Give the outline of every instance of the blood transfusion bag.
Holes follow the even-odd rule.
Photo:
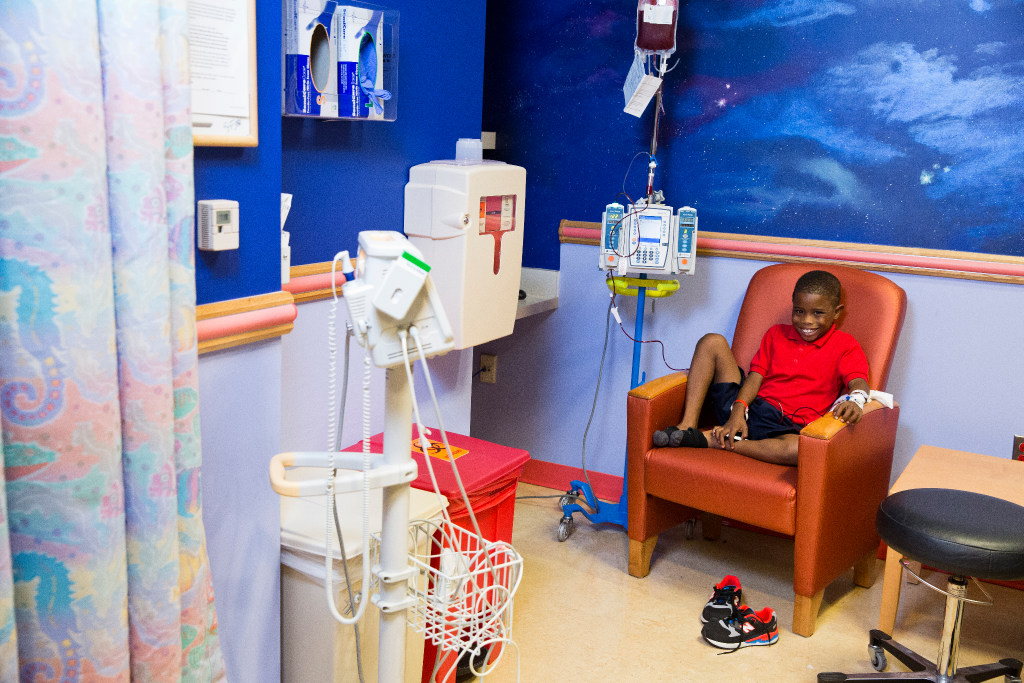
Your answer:
[[[664,58],[674,53],[676,49],[675,37],[678,13],[678,0],[639,0],[637,12],[637,35],[635,43],[637,50],[646,53],[654,53],[659,54]]]

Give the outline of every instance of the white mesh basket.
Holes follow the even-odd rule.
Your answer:
[[[465,653],[474,658],[492,644],[510,640],[513,615],[513,598],[521,579],[522,559],[511,545],[503,541],[490,542],[470,531],[446,521],[440,523],[427,520],[414,520],[409,525],[410,564],[416,573],[408,582],[408,596],[416,601],[407,611],[407,622],[440,648]],[[503,648],[494,648],[498,655],[490,654],[487,669],[497,664]],[[379,535],[373,535],[373,550],[376,558],[380,540]]]

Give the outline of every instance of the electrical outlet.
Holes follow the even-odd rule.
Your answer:
[[[1014,434],[1012,458],[1015,459],[1024,461],[1024,436]]]
[[[497,356],[489,354],[481,354],[480,359],[480,382],[496,384],[496,372]]]

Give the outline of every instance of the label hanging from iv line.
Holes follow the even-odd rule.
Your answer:
[[[651,100],[657,92],[662,82],[661,78],[647,74],[644,67],[644,60],[639,52],[635,52],[635,57],[626,79],[623,89],[625,104],[624,111],[639,118],[643,113]]]

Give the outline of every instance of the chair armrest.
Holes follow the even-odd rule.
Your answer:
[[[800,436],[797,492],[797,506],[794,589],[800,595],[814,595],[879,544],[874,522],[878,506],[888,493],[900,406],[888,409],[876,403],[866,406],[863,418],[855,425],[845,424],[828,415],[805,427]]]
[[[677,388],[686,383],[688,375],[686,371],[679,371],[649,381],[636,387],[630,391],[628,395],[647,400],[654,399],[667,392]],[[685,393],[685,386],[683,390]]]
[[[799,435],[821,440],[828,440],[834,437],[843,429],[849,425],[837,419],[830,412],[807,425],[801,431]],[[863,412],[864,418],[875,411],[886,409],[883,405],[877,401],[872,401],[863,407]]]
[[[685,399],[687,384],[687,372],[680,371],[649,381],[634,388],[627,394],[627,424],[629,436],[643,436],[642,445],[646,448],[650,447],[653,433],[660,429],[677,424],[681,418],[683,403]]]

